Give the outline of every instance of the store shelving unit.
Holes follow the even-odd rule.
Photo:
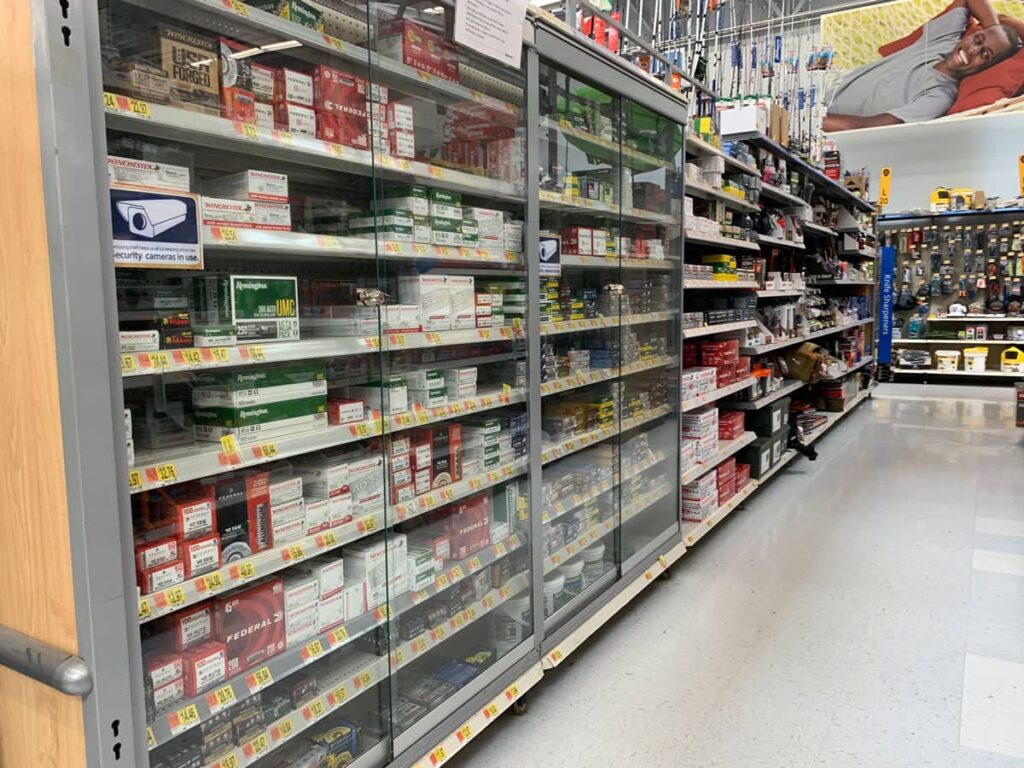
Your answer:
[[[744,216],[761,210],[747,199],[684,178],[687,157],[720,157],[731,174],[758,175],[758,170],[688,132],[686,100],[532,11],[523,68],[512,70],[459,48],[460,78],[425,72],[390,55],[382,18],[348,14],[325,34],[238,1],[101,0],[100,8],[75,6],[77,48],[44,52],[39,71],[64,98],[41,101],[63,149],[43,169],[52,209],[54,304],[65,322],[59,360],[70,502],[81,520],[73,545],[82,655],[97,675],[86,736],[90,751],[145,768],[171,752],[186,752],[260,694],[261,723],[191,761],[207,768],[274,765],[317,734],[353,726],[361,737],[353,766],[441,766],[684,554],[697,530],[681,525],[679,488],[749,447],[753,432],[720,443],[706,463],[680,468],[680,414],[737,396],[756,381],[749,376],[683,402],[679,380],[684,343],[745,336],[756,320],[683,329],[680,314],[692,297],[753,297],[757,282],[683,281],[682,264],[699,248],[754,253],[779,243],[687,234],[683,196],[692,195]],[[136,51],[158,63],[170,38],[215,45],[193,65],[216,72],[222,42],[226,73],[250,63],[304,74],[321,65],[367,79],[369,97],[413,106],[412,151],[367,121],[366,137],[333,133],[333,142],[292,126],[225,117],[218,86],[210,91],[215,106],[138,90]],[[181,270],[115,267],[111,232],[122,226],[116,205],[80,193],[103,188],[108,175],[104,154],[188,169],[189,221],[204,259]],[[220,442],[195,440],[193,390],[215,382],[314,367],[334,398],[363,401],[362,419],[301,430],[227,432]],[[118,331],[145,332],[155,310],[192,308],[191,326],[208,325],[189,280],[214,275],[296,279],[295,296],[272,302],[274,314],[295,310],[298,336],[199,346],[200,337],[163,338],[163,349],[120,350]],[[271,635],[265,658],[243,660],[228,646],[256,629],[225,632],[229,600],[248,607],[259,587],[295,591],[310,570],[342,557],[351,593],[342,618]],[[197,204],[212,180],[251,169],[288,176],[291,229],[258,229],[248,220],[215,221]],[[175,517],[187,501],[217,509],[216,556],[169,583],[136,573],[146,547],[171,540],[182,549],[196,545]],[[167,653],[183,663],[201,650],[174,633],[210,610],[210,641],[224,653],[224,670],[187,694],[158,689],[153,672]],[[473,277],[473,322],[503,305],[503,324],[466,328],[426,323],[408,280],[440,277],[451,288]],[[341,464],[348,475],[328,502],[331,520],[286,531],[278,488],[301,476],[305,505],[325,501],[315,488]],[[606,233],[604,252],[561,253],[556,276],[531,259],[540,234],[582,229]],[[455,378],[471,368],[481,378],[475,388],[420,392],[401,408],[395,380]],[[380,199],[431,212],[431,243],[374,209]],[[434,205],[502,221],[501,235],[462,222],[462,246]],[[483,145],[450,147],[449,131],[492,132],[502,161],[478,162]],[[386,561],[382,599],[371,599],[360,565],[366,550]],[[699,526],[702,536],[756,490],[764,480],[750,483]],[[401,480],[405,460],[418,472],[425,444],[431,453],[428,485]],[[324,320],[355,320],[341,336],[320,336]],[[418,309],[412,325],[392,325],[395,305]],[[235,399],[287,396],[265,385]],[[402,541],[430,571],[413,575]],[[294,615],[280,597],[269,597],[271,614]],[[421,451],[415,460],[399,448],[407,437]],[[228,537],[245,542],[228,558]],[[465,472],[455,471],[458,437]],[[349,222],[374,216],[372,228]]]
[[[874,322],[874,318],[864,318],[856,321],[848,322],[809,333],[803,336],[783,340],[767,344],[741,347],[741,353],[754,355],[759,354],[765,354],[807,341],[832,335],[847,330],[867,325]]]

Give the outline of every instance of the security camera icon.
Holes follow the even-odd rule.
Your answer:
[[[116,203],[118,212],[127,223],[132,234],[147,238],[154,238],[181,223],[187,218],[187,207],[185,202],[173,199],[121,201]]]
[[[546,262],[554,258],[558,252],[558,242],[553,239],[548,240],[540,240],[540,257],[541,261]]]

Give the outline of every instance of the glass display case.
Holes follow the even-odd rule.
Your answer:
[[[573,42],[553,26],[524,48],[523,65],[512,69],[453,43],[453,7],[336,0],[99,0],[87,52],[96,67],[75,72],[94,103],[52,101],[60,130],[90,120],[94,167],[59,154],[60,227],[93,239],[99,282],[63,297],[96,359],[120,365],[74,391],[79,404],[110,401],[115,450],[79,458],[90,483],[107,486],[89,533],[88,608],[99,598],[121,669],[102,672],[103,730],[132,739],[135,766],[405,765],[484,707],[528,669],[539,678],[543,643],[581,623],[679,540],[679,418],[683,101],[677,94]],[[70,181],[90,177],[100,194],[100,213],[71,222]]]

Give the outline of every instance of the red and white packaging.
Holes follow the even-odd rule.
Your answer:
[[[273,105],[269,103],[257,102],[255,106],[255,124],[260,128],[271,131],[275,129],[275,118]]]
[[[445,529],[436,530],[432,527],[418,529],[408,535],[408,545],[429,548],[432,552],[435,559],[443,561],[451,557],[451,548],[449,534]]]
[[[333,143],[364,150],[369,148],[368,122],[365,117],[361,118],[355,115],[341,115],[325,112],[317,112],[315,122],[315,134],[317,138]]]
[[[342,558],[324,555],[305,562],[296,568],[291,569],[298,574],[302,574],[316,580],[317,586],[317,593],[321,599],[339,593],[344,586],[344,562]]]
[[[140,571],[139,576],[139,585],[143,594],[150,594],[181,583],[185,578],[185,569],[182,560],[178,559],[174,561]]]
[[[159,711],[184,698],[185,692],[184,678],[182,677],[159,687],[155,687],[153,691],[153,700],[154,708]]]
[[[432,486],[432,472],[429,466],[423,469],[414,470],[414,492],[416,496],[428,493]]]
[[[272,538],[273,546],[282,546],[305,537],[307,530],[307,522],[304,513],[301,517],[281,523],[272,526]]]
[[[751,476],[751,466],[748,464],[738,462],[736,466],[736,488],[737,492],[741,490],[750,482]]]
[[[268,577],[235,594],[217,599],[214,604],[215,637],[225,643],[227,652],[227,675],[232,676],[268,660],[285,649],[285,636],[283,582],[279,577]]]
[[[276,69],[253,62],[251,65],[252,83],[252,89],[255,99],[259,102],[270,104],[274,101]]]
[[[317,124],[316,115],[313,109],[309,107],[289,102],[274,102],[274,122],[277,129],[304,135],[317,136]]]
[[[183,674],[183,664],[182,655],[175,653],[156,653],[146,656],[145,661],[146,672],[154,689],[162,687],[167,684],[182,678]]]
[[[313,106],[317,111],[336,115],[353,115],[367,119],[367,84],[365,79],[321,64],[312,70]]]
[[[277,106],[285,102],[308,107],[313,107],[313,78],[309,75],[286,67],[275,70],[273,100]]]
[[[413,132],[415,129],[413,109],[411,105],[397,102],[394,102],[386,105],[384,112],[385,119],[389,130],[397,130]]]
[[[305,499],[306,519],[306,534],[314,534],[323,531],[331,527],[330,499],[326,498],[318,499]]]
[[[166,537],[136,544],[135,548],[137,569],[141,572],[178,560],[180,556],[179,551],[178,540],[173,537]]]
[[[391,503],[403,503],[412,500],[416,495],[416,491],[415,484],[411,481],[401,484],[391,484],[390,489]]]
[[[461,560],[489,546],[490,542],[490,526],[491,501],[489,493],[481,495],[453,504],[451,513],[445,522],[449,540],[450,556],[456,560]]]
[[[429,432],[421,431],[417,431],[411,437],[411,445],[410,449],[411,465],[415,471],[431,468],[431,441]]]
[[[190,649],[183,655],[184,667],[184,680],[185,696],[193,697],[211,688],[225,679],[227,674],[226,655],[226,647],[223,642],[213,641],[207,641]]]
[[[486,168],[490,177],[510,183],[521,183],[525,177],[525,146],[522,137],[511,138],[488,141],[486,145]]]
[[[397,19],[383,27],[378,44],[378,50],[381,55],[398,60],[417,69],[448,80],[458,82],[459,76],[458,55],[454,46],[439,35],[418,24],[402,19]]]
[[[194,539],[181,541],[182,557],[185,567],[185,578],[192,578],[218,569],[221,565],[221,555],[220,538],[218,534],[214,533]]]
[[[232,200],[205,196],[201,198],[202,222],[204,226],[229,226],[239,228],[251,228],[284,231],[291,231],[291,213],[289,204],[258,201]]]
[[[223,117],[234,121],[252,124],[256,124],[256,102],[254,94],[250,91],[235,87],[230,87],[221,89],[221,105]]]
[[[214,609],[210,603],[201,603],[195,606],[189,607],[168,616],[166,621],[173,647],[179,652],[214,638]]]
[[[365,418],[365,408],[363,400],[330,396],[327,401],[328,417],[329,425],[340,425],[359,422]]]
[[[345,601],[345,621],[349,621],[357,617],[366,612],[367,608],[366,595],[366,585],[364,579],[358,579],[350,584],[346,584],[342,591]]]
[[[388,141],[389,151],[392,156],[407,158],[411,159],[415,157],[415,137],[413,132],[402,130],[388,130]]]
[[[164,496],[161,516],[171,528],[175,536],[181,539],[189,539],[203,536],[216,531],[216,520],[214,496],[212,489],[200,486],[192,489],[184,496]]]
[[[346,594],[340,589],[331,596],[321,598],[319,603],[317,617],[317,633],[322,633],[346,621]]]

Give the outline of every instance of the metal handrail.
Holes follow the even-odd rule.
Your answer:
[[[83,659],[68,653],[8,627],[0,626],[0,666],[4,666],[49,686],[63,693],[74,696],[86,696],[94,686],[91,672]]]

